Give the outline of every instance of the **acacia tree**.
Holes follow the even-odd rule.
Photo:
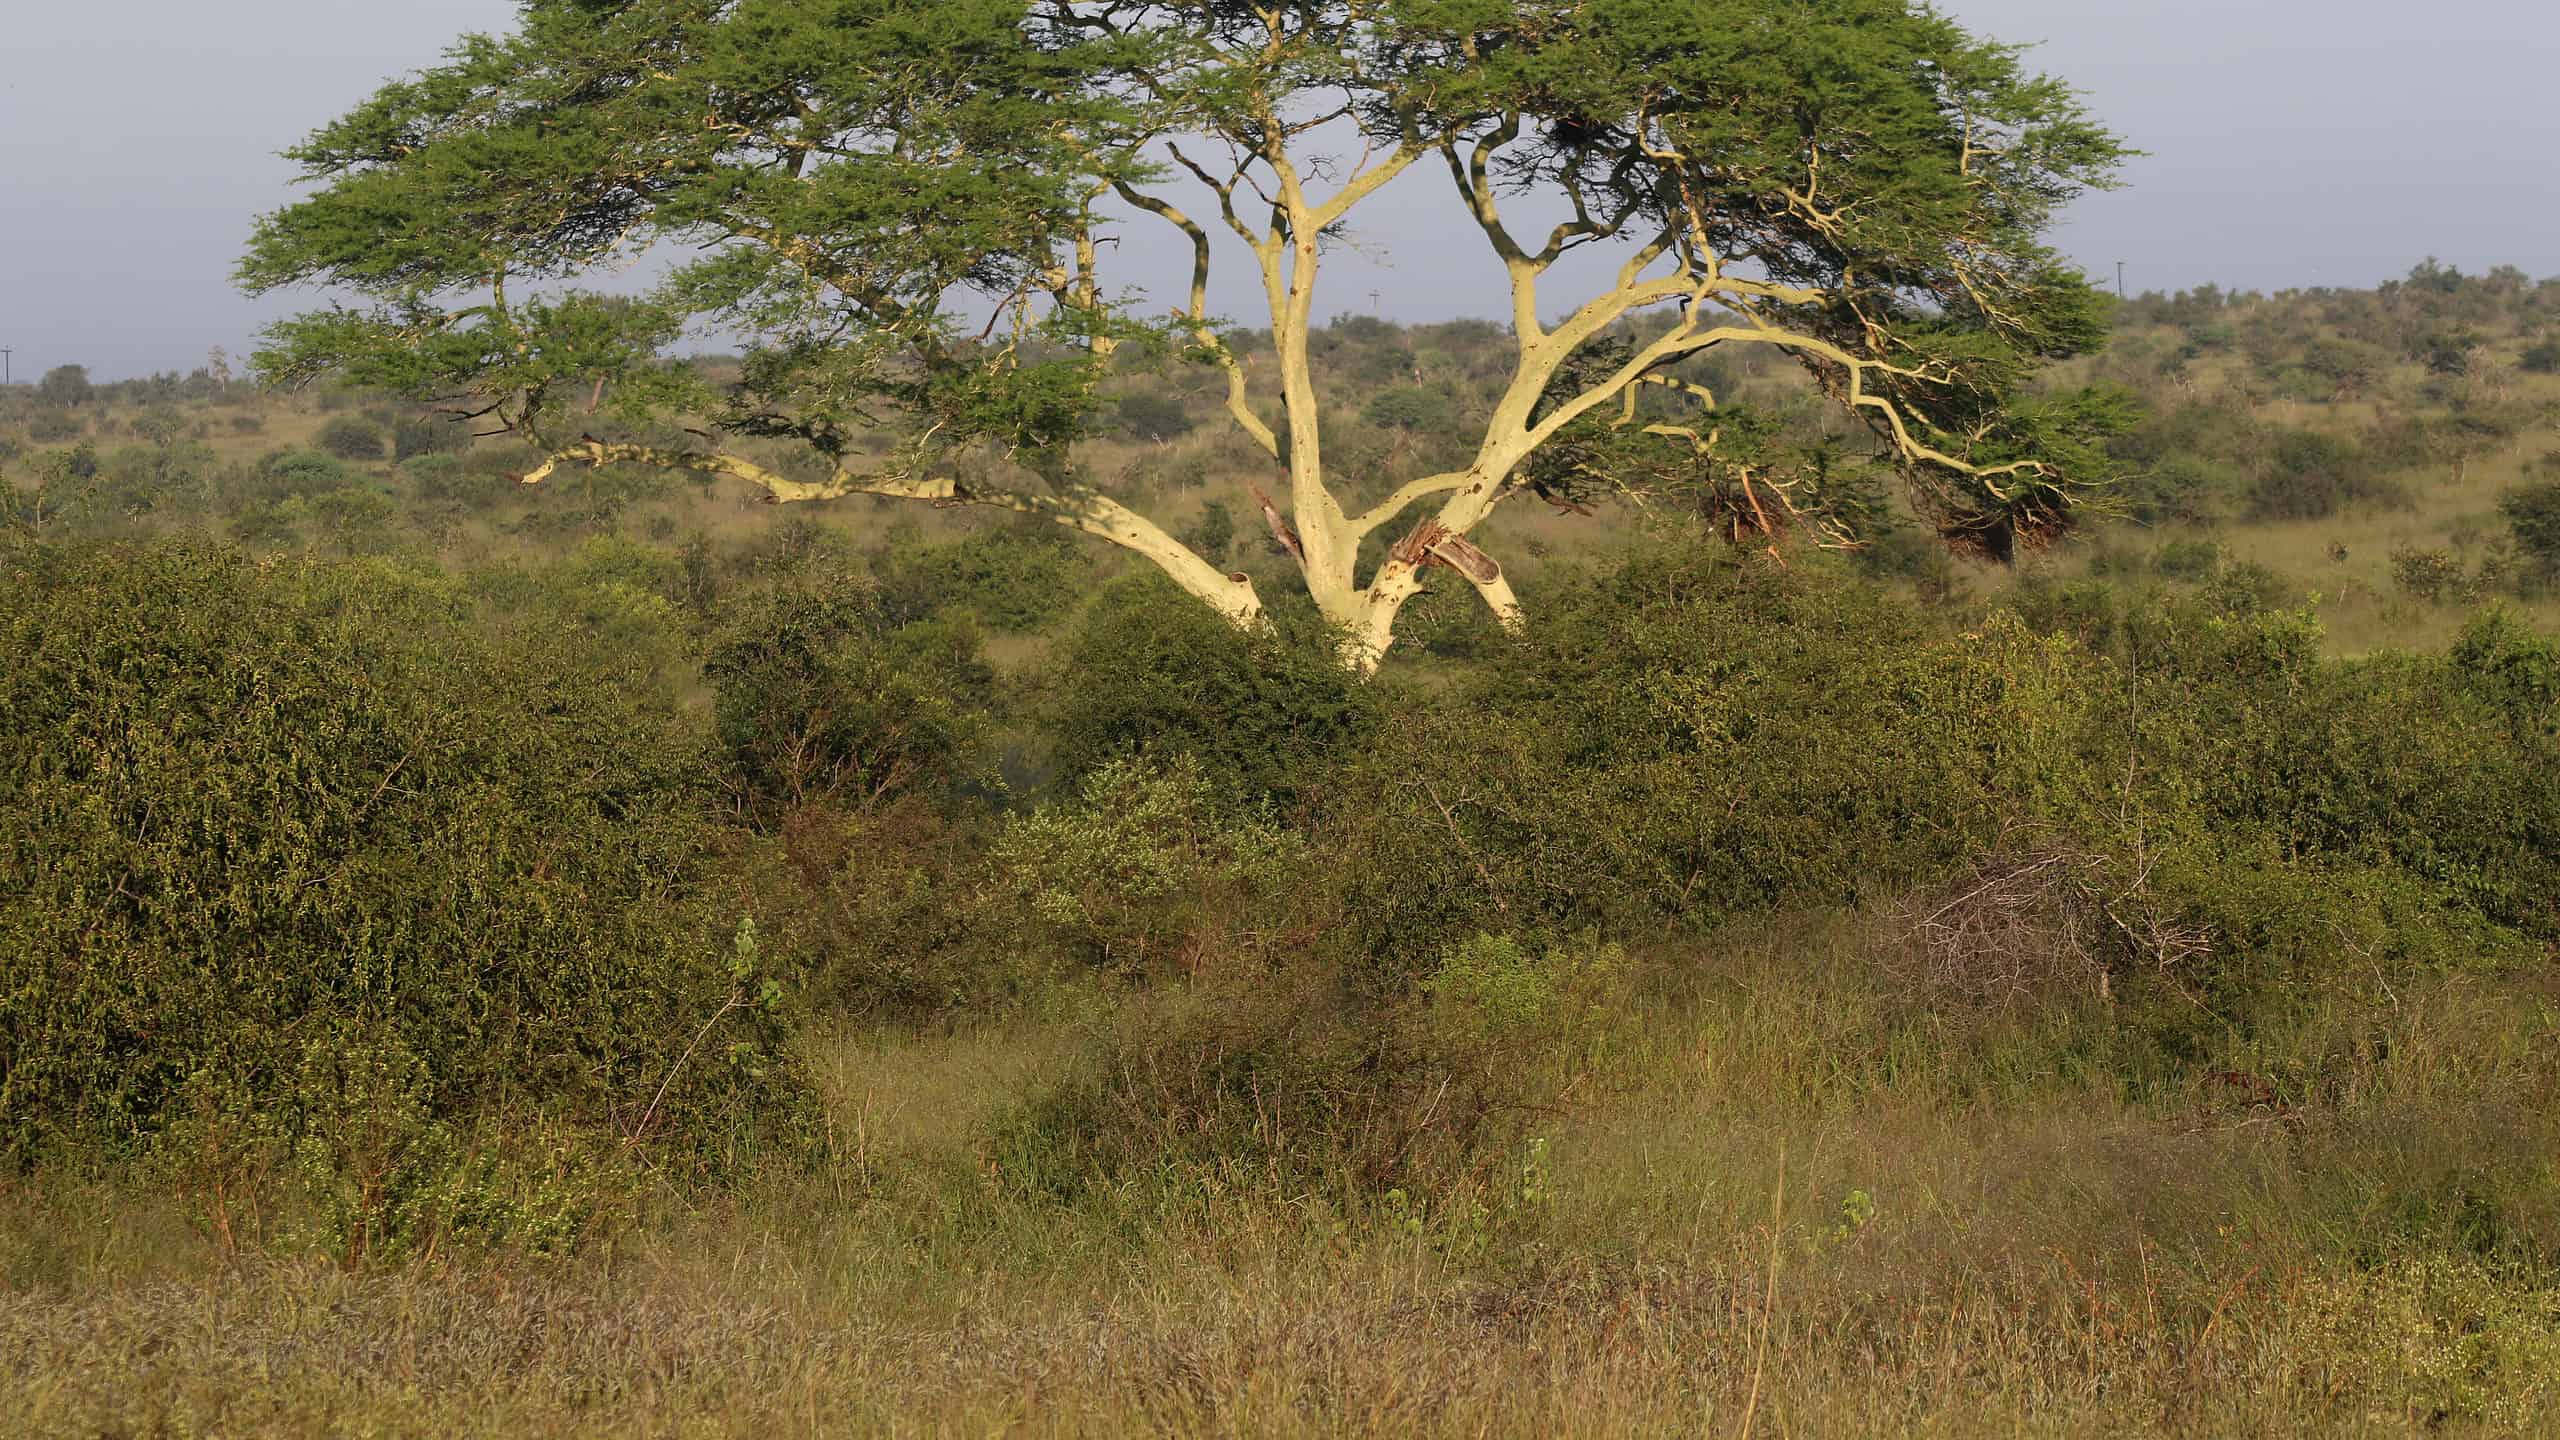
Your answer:
[[[1252,497],[1355,667],[1374,668],[1428,568],[1452,569],[1510,626],[1522,611],[1499,562],[1468,539],[1506,499],[1678,480],[1760,532],[1799,518],[1836,533],[1845,487],[1824,466],[1783,466],[1686,366],[1722,346],[1779,350],[1862,423],[1946,537],[1996,554],[2062,528],[2088,489],[2090,406],[2021,401],[2032,368],[2097,342],[2099,301],[2039,240],[2058,203],[2109,178],[2123,151],[2063,87],[1913,0],[527,0],[515,34],[464,39],[442,65],[386,88],[292,152],[317,192],[262,221],[239,275],[252,291],[319,281],[371,299],[276,326],[260,365],[288,384],[331,371],[445,403],[541,447],[530,483],[575,464],[647,463],[738,477],[782,503],[866,494],[1021,511],[1127,547],[1240,626],[1261,623],[1263,598],[1080,474],[1073,456],[1103,378],[1178,350],[1224,371],[1228,415],[1270,462]],[[1446,171],[1454,227],[1478,234],[1505,271],[1516,360],[1466,465],[1366,497],[1329,472],[1311,343],[1328,246],[1380,190],[1417,166]],[[1105,271],[1117,233],[1165,225],[1192,253],[1173,313],[1144,314]],[[1213,265],[1241,257],[1260,284],[1274,365],[1251,364],[1209,307]],[[741,381],[721,388],[657,357],[691,325],[752,340]],[[687,258],[636,304],[570,288],[668,243]],[[1553,312],[1541,285],[1577,251],[1607,252],[1597,290]],[[808,463],[767,463],[738,452],[741,436],[805,446]],[[1562,221],[1523,235],[1511,213],[1534,207]],[[858,437],[896,435],[886,457]]]

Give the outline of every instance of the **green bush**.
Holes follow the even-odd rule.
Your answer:
[[[2165,542],[2153,556],[2154,568],[2164,577],[2195,582],[2208,579],[2223,567],[2225,556],[2220,543],[2200,538],[2187,538]]]
[[[1600,924],[1621,933],[1717,925],[1734,914],[1777,906],[1851,904],[1931,875],[1995,834],[2004,811],[2071,777],[2057,738],[2076,724],[2064,642],[2037,640],[2011,621],[1966,638],[1946,635],[1874,588],[1837,576],[1665,551],[1563,582],[1540,598],[1540,623],[1432,706],[1395,715],[1378,743],[1327,789],[1330,842],[1355,890],[1347,908],[1379,953],[1409,953],[1417,940],[1528,926]]]
[[[445,416],[413,415],[397,419],[392,429],[392,443],[395,460],[404,462],[424,455],[457,453],[469,449],[472,438],[469,423]]]
[[[360,474],[336,458],[317,451],[299,450],[271,453],[258,464],[251,482],[238,498],[248,503],[268,503],[290,499],[304,499],[357,485]]]
[[[1438,434],[1453,430],[1458,422],[1457,408],[1451,397],[1441,389],[1420,385],[1404,385],[1383,390],[1374,395],[1363,408],[1360,416],[1366,423],[1379,428],[1422,434]]]
[[[1224,565],[1233,551],[1238,537],[1238,530],[1232,513],[1224,501],[1210,500],[1205,502],[1200,516],[1177,535],[1178,539],[1202,558],[1213,565]]]
[[[485,1124],[552,1123],[616,1146],[645,1139],[682,1173],[717,1172],[796,1130],[804,1094],[759,982],[699,888],[698,742],[631,699],[548,626],[477,623],[446,583],[379,564],[256,563],[221,549],[164,544],[21,553],[0,581],[0,624],[15,662],[0,679],[0,941],[0,1151],[11,1160],[132,1153],[181,1122],[267,1137],[296,1154],[365,1153],[393,1169]],[[381,1133],[351,1139],[338,1095],[363,1086]]]
[[[2155,801],[2220,847],[2252,846],[2304,867],[2378,867],[2425,886],[2438,908],[2543,938],[2560,935],[2560,738],[2553,734],[2555,689],[2550,646],[2498,614],[2475,621],[2449,656],[2386,655],[2348,663],[2320,658],[2317,628],[2283,611],[2234,620],[2166,606],[2138,617],[2130,641],[2142,665],[2142,756],[2152,768]]]
[[[2444,549],[2403,545],[2391,551],[2390,562],[2395,586],[2404,593],[2427,603],[2467,602],[2475,597],[2475,587],[2459,559]]]
[[[705,659],[702,673],[714,690],[714,725],[727,758],[730,784],[743,813],[773,822],[794,808],[822,802],[858,810],[873,809],[911,793],[936,793],[975,767],[986,724],[980,704],[990,681],[973,632],[944,625],[892,626],[871,595],[847,585],[787,586],[750,596],[733,607]]]
[[[2252,517],[2267,520],[2325,519],[2350,502],[2390,500],[2399,497],[2399,487],[2377,474],[2371,461],[2354,443],[2320,431],[2288,431],[2279,436],[2249,494]]]
[[[382,426],[361,415],[339,415],[326,423],[319,431],[314,442],[323,453],[342,460],[368,462],[381,460],[391,439]]]
[[[1359,1206],[1383,1202],[1423,1225],[1440,1202],[1467,1210],[1465,1227],[1480,1236],[1492,1216],[1479,1208],[1495,1169],[1518,1163],[1516,1144],[1585,1071],[1607,1017],[1623,1007],[1628,967],[1622,950],[1588,940],[1547,943],[1479,933],[1422,955],[1415,985],[1385,992],[1362,988],[1325,950],[1301,948],[1236,964],[1213,956],[1183,984],[1133,992],[1104,1021],[1082,1074],[1008,1116],[997,1134],[995,1163],[1011,1185],[1063,1194],[1196,1168],[1224,1177],[1252,1174]]]
[[[2518,549],[2528,564],[2544,574],[2560,573],[2560,475],[2508,489],[2500,498],[2498,509],[2509,525]]]
[[[945,610],[966,610],[997,630],[1023,632],[1045,630],[1070,609],[1092,568],[1092,560],[1063,530],[1043,522],[989,528],[960,540],[935,545],[890,547],[875,563],[883,612],[894,621],[920,620]]]
[[[1198,424],[1189,416],[1179,395],[1150,390],[1120,396],[1115,403],[1120,427],[1135,438],[1160,442],[1173,440],[1191,432]]]
[[[1238,798],[1290,806],[1301,800],[1323,770],[1374,730],[1385,700],[1379,693],[1352,680],[1334,658],[1327,637],[1284,633],[1248,636],[1150,570],[1107,586],[1058,652],[1048,716],[1057,766],[1069,780],[1084,776],[1119,758],[1193,755],[1212,782]]]
[[[1084,777],[1073,802],[1046,806],[1003,827],[992,853],[995,866],[1047,951],[1105,970],[1161,977],[1268,951],[1287,932],[1314,865],[1305,837],[1220,797],[1192,756],[1180,756],[1161,770],[1134,760],[1109,763]]]

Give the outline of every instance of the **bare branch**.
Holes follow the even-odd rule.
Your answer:
[[[721,452],[699,452],[587,439],[552,453],[520,482],[532,486],[551,478],[566,463],[633,464],[729,476],[757,486],[775,503],[804,503],[861,494],[1001,509],[1041,518],[1127,548],[1154,562],[1175,582],[1242,627],[1261,623],[1262,608],[1248,576],[1219,571],[1148,519],[1089,487],[1071,486],[1056,494],[1034,494],[964,485],[953,477],[892,473],[867,474],[840,467],[824,481],[801,482],[745,458]]]
[[[1207,231],[1172,203],[1141,192],[1123,181],[1114,184],[1123,201],[1156,215],[1183,232],[1193,244],[1194,263],[1189,305],[1183,316],[1190,322],[1196,342],[1213,356],[1227,377],[1227,405],[1231,416],[1264,451],[1276,460],[1281,451],[1276,433],[1251,409],[1245,370],[1212,328],[1206,306],[1213,251]]]

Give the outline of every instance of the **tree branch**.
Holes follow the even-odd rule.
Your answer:
[[[527,486],[543,483],[567,463],[633,464],[714,474],[743,480],[765,491],[773,503],[804,503],[861,494],[1000,509],[1037,517],[1124,547],[1152,561],[1180,586],[1242,627],[1260,624],[1263,609],[1248,576],[1219,571],[1153,522],[1089,487],[1073,486],[1054,496],[964,486],[951,477],[863,473],[840,467],[824,481],[801,482],[739,456],[588,439],[556,451],[520,479]]]
[[[1208,316],[1207,299],[1212,257],[1210,238],[1206,230],[1169,202],[1143,193],[1123,181],[1115,181],[1116,191],[1125,202],[1159,216],[1183,232],[1193,244],[1194,262],[1189,305],[1185,315],[1199,344],[1213,355],[1227,377],[1227,408],[1237,423],[1275,461],[1281,453],[1278,437],[1250,407],[1246,374],[1241,365],[1215,333]]]

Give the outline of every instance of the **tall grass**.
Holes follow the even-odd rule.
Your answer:
[[[1882,915],[1775,919],[1645,958],[1584,1079],[1501,1165],[1431,1194],[1338,1192],[1209,1157],[1122,1168],[1064,1198],[1009,1177],[993,1141],[1006,1115],[1109,1053],[1087,1043],[1089,999],[1065,992],[1019,1017],[942,1035],[847,1031],[809,1041],[836,1138],[834,1162],[546,1262],[492,1253],[351,1274],[268,1243],[227,1255],[183,1207],[139,1193],[29,1183],[0,1200],[0,1379],[15,1434],[750,1435],[754,1434],[1321,1435],[1905,1434],[2530,1434],[2560,1396],[2560,1293],[2541,1266],[2560,1244],[2554,990],[2541,978],[2446,980],[2259,1038],[2258,1070],[2131,1086],[2104,1006],[2062,999],[2008,1012],[1915,1006],[1893,976],[1902,927]]]

